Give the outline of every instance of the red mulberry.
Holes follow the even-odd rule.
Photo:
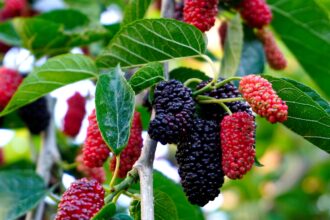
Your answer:
[[[55,220],[88,220],[92,218],[104,205],[104,196],[105,192],[102,186],[95,180],[90,180],[90,181],[84,178],[74,182],[67,190],[63,195],[60,202],[58,206],[58,211]]]
[[[86,111],[85,106],[86,102],[85,98],[79,93],[77,91],[74,95],[67,100],[68,106],[68,110],[64,118],[64,127],[63,132],[67,135],[73,137],[74,137],[78,134],[82,124],[82,122],[86,113]]]
[[[240,83],[239,89],[243,96],[247,101],[255,112],[261,116],[266,117],[268,121],[272,123],[283,122],[287,120],[288,112],[288,107],[284,101],[280,98],[272,88],[272,84],[265,79],[259,76],[253,75],[250,75],[243,77]]]
[[[98,167],[102,167],[104,163],[107,159],[109,155],[110,151],[110,150],[106,144],[103,139],[97,122],[95,108],[91,114],[88,119],[89,121],[89,125],[87,129],[87,135],[83,148],[83,158],[85,165],[91,168]]]
[[[259,30],[257,34],[259,38],[262,42],[264,46],[264,50],[266,55],[267,61],[271,68],[275,69],[276,70],[282,70],[286,68],[287,64],[287,60],[286,60],[284,55],[278,46],[276,42],[275,38],[271,32],[267,30],[263,29]]]
[[[215,22],[215,18],[218,12],[218,0],[185,0],[184,3],[184,21],[195,26],[203,32],[207,31],[213,27]]]
[[[131,127],[129,140],[127,145],[123,152],[121,153],[120,158],[120,164],[118,176],[120,178],[124,178],[127,174],[132,168],[134,164],[138,159],[140,157],[141,151],[143,145],[142,132],[142,125],[139,112],[135,112]],[[113,171],[115,170],[116,162],[116,157],[114,157],[111,161],[110,169]]]
[[[1,146],[0,149],[0,166],[4,164],[4,150]]]
[[[28,4],[27,0],[5,0],[3,9],[0,12],[0,20],[4,21],[11,18],[19,16],[23,13],[26,8],[27,8]]]
[[[103,167],[99,167],[91,168],[86,166],[83,161],[83,156],[80,152],[80,154],[78,154],[75,160],[75,161],[77,164],[77,170],[89,179],[91,178],[96,180],[100,183],[103,183],[106,179],[106,175],[104,170]]]
[[[254,117],[245,112],[241,112],[237,113],[232,114],[234,115],[225,116],[221,123],[221,133],[222,163],[222,167],[224,172],[226,176],[232,179],[241,179],[252,167],[254,163],[255,151],[254,147],[255,143],[255,124]]]
[[[0,69],[0,111],[5,108],[5,107],[8,103],[19,86],[23,79],[21,75],[15,70],[10,69],[3,67],[1,68]]]
[[[254,28],[262,28],[262,27],[267,25],[271,22],[272,18],[272,13],[269,7],[265,1],[266,0],[244,0],[238,5],[238,9],[242,17],[246,22],[248,25]]]

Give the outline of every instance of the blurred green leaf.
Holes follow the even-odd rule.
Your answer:
[[[272,24],[287,46],[295,56],[302,66],[326,93],[330,97],[329,75],[330,77],[330,62],[324,57],[328,57],[330,53],[330,20],[328,14],[325,13],[315,1],[295,0],[296,1],[288,0],[284,0],[280,1],[276,0],[268,0],[269,3],[274,14],[274,18]]]
[[[115,67],[119,62],[122,67],[133,67],[156,61],[164,61],[176,58],[193,56],[201,54],[205,52],[205,42],[202,34],[198,29],[191,25],[171,19],[144,19],[133,22],[127,25],[120,31],[116,35],[111,41],[109,45],[97,59],[98,66],[107,68],[110,67]]]
[[[27,171],[12,170],[10,171],[0,171],[0,215],[1,219],[12,220],[16,219],[28,211],[33,208],[45,197],[47,192],[43,179],[37,175],[34,171]]]
[[[171,71],[169,74],[170,79],[175,79],[183,83],[188,80],[192,78],[195,78],[200,79],[203,81],[209,80],[210,78],[203,72],[199,70],[184,67],[180,67]],[[189,88],[193,89],[193,91],[196,87],[198,83],[191,83],[190,85],[189,83]]]
[[[67,55],[62,55],[49,59],[45,64],[40,67],[35,68],[23,81],[11,100],[6,107],[0,114],[2,116],[11,112],[21,107],[34,101],[48,93],[68,84],[76,82],[81,80],[90,78],[95,77],[98,72],[93,61],[88,57],[82,55],[72,54],[65,54]]]
[[[228,23],[228,27],[226,39],[224,47],[224,56],[222,60],[221,69],[221,74],[230,77],[234,76],[237,70],[240,63],[241,56],[243,45],[243,30],[240,15],[238,14]]]
[[[141,19],[145,16],[145,14],[150,4],[151,0],[130,0],[128,5],[125,7],[124,18],[122,24],[123,26],[128,24],[136,20]]]
[[[328,112],[329,108],[329,104],[324,100],[314,91],[306,86],[292,80],[281,78],[275,78],[268,75],[263,76],[270,81],[280,97],[288,104],[288,120],[284,124],[289,128],[309,141],[318,147],[329,153],[330,153],[330,115]]]
[[[132,88],[135,92],[137,94],[138,94],[145,89],[150,88],[148,87],[152,86],[161,81],[164,80],[163,73],[163,64],[155,62],[156,63],[150,63],[145,66],[141,68],[136,72],[134,74],[130,79],[129,82]]]
[[[134,220],[132,217],[126,214],[122,213],[119,213],[115,215],[109,220]]]
[[[20,38],[15,30],[14,26],[13,25],[12,21],[8,21],[0,24],[0,40],[5,43],[11,45],[15,46],[19,46],[21,45],[21,41]]]
[[[110,73],[101,75],[97,83],[96,92],[96,113],[99,127],[105,141],[111,149],[114,154],[118,155],[125,147],[129,139],[131,122],[133,116],[135,104],[135,95],[133,90],[123,76],[123,74],[119,66],[116,68],[110,71]]]
[[[111,218],[116,212],[116,205],[113,203],[109,203],[107,204],[103,207],[102,208],[92,219],[93,220],[104,220],[113,219]]]

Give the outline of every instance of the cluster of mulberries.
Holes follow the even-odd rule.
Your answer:
[[[230,83],[226,83],[226,84],[220,87],[204,93],[202,95],[208,96],[214,98],[219,99],[236,98],[241,97],[241,93],[239,92],[237,87],[234,84]],[[218,104],[203,104],[201,107],[201,114],[204,118],[209,119],[214,119],[218,121],[221,121],[226,114],[229,114]],[[249,105],[246,101],[237,101],[235,102],[231,102],[225,103],[233,113],[238,112],[247,112],[252,115],[252,113],[251,109]],[[207,85],[210,81],[204,81],[197,86],[197,90],[201,89]],[[219,82],[220,82],[224,79],[220,77]]]
[[[288,116],[288,107],[284,101],[279,97],[273,89],[271,83],[265,79],[259,76],[255,75],[249,75],[242,78],[240,82],[239,89],[243,96],[251,106],[254,112],[261,116],[266,118],[270,123],[282,122],[286,121]]]
[[[220,192],[219,190],[224,181],[224,174],[221,167],[221,154],[219,133],[220,131],[219,124],[215,121],[196,118],[192,126],[192,130],[188,138],[187,138],[178,144],[178,148],[176,156],[179,166],[179,174],[181,178],[181,183],[188,198],[191,203],[196,205],[203,206],[217,197]]]
[[[89,179],[94,179],[98,181],[99,183],[103,183],[106,179],[106,175],[104,170],[103,167],[97,167],[91,168],[85,165],[83,160],[83,156],[82,153],[79,153],[76,158],[75,161],[77,164],[77,171],[81,173],[86,177]]]
[[[263,44],[268,64],[270,65],[270,67],[276,70],[281,70],[285,69],[287,65],[287,61],[284,55],[280,49],[277,44],[274,36],[272,32],[264,28],[265,29],[262,29],[258,30],[257,35]]]
[[[23,79],[21,75],[15,70],[9,69],[1,66],[0,71],[0,111],[4,109],[21,83]]]
[[[154,94],[154,102],[153,104],[155,108],[156,114],[155,118],[151,121],[148,132],[151,138],[162,143],[162,144],[171,143],[175,144],[179,142],[181,138],[187,135],[192,124],[193,117],[195,110],[195,103],[192,97],[192,91],[188,88],[184,86],[181,82],[174,80],[164,81],[158,84],[155,89]]]
[[[143,144],[142,133],[142,124],[139,112],[135,112],[133,117],[132,124],[130,131],[130,135],[127,146],[126,147],[122,152],[120,156],[120,162],[118,176],[120,178],[124,178],[131,169],[140,156]],[[110,163],[110,168],[113,172],[114,171],[116,167],[116,157],[113,157],[113,158]]]
[[[67,135],[71,137],[75,137],[79,132],[82,124],[82,122],[86,113],[85,104],[86,104],[86,100],[80,93],[76,92],[74,95],[67,100],[68,108],[68,110],[64,118],[64,125],[63,132]]]
[[[193,25],[199,29],[203,32],[207,31],[213,27],[215,23],[215,18],[218,12],[218,0],[185,0],[184,3],[184,8],[183,13],[185,22]]]
[[[32,134],[38,134],[41,132],[46,130],[49,124],[51,116],[49,110],[47,102],[47,98],[43,97],[19,109],[19,114],[22,120],[26,125]]]
[[[249,26],[253,28],[257,28],[259,29],[271,23],[272,17],[272,13],[270,9],[265,0],[243,0],[237,7],[237,9],[240,13],[242,17]]]
[[[241,179],[252,167],[254,163],[255,151],[254,147],[255,143],[255,124],[254,117],[249,114],[245,112],[239,112],[232,115],[225,116],[221,123],[221,131],[220,135],[221,137],[222,159],[222,167],[224,172],[226,176],[232,179]]]
[[[91,219],[104,205],[104,198],[105,192],[101,184],[95,180],[88,180],[84,178],[74,182],[66,191],[63,195],[60,202],[58,206],[58,211],[55,220],[68,220],[72,219],[87,220]]]
[[[87,130],[87,136],[84,143],[83,150],[83,158],[84,164],[88,167],[93,168],[98,167],[102,167],[104,163],[107,159],[109,157],[110,151],[110,150],[104,141],[98,126],[95,109],[94,109],[91,114],[88,118],[89,124]]]

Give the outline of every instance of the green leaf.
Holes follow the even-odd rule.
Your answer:
[[[19,46],[21,45],[21,41],[14,27],[12,22],[11,21],[7,21],[0,24],[0,40],[5,43],[10,45]]]
[[[240,63],[242,49],[243,47],[243,31],[241,19],[239,14],[238,14],[229,22],[228,27],[228,28],[224,49],[224,56],[222,62],[221,69],[221,73],[225,76],[230,77],[234,76],[237,70]]]
[[[97,83],[96,92],[96,111],[99,128],[105,141],[111,149],[114,154],[117,155],[125,148],[129,138],[131,122],[134,111],[135,99],[135,95],[133,90],[123,76],[123,74],[119,67],[117,67],[108,74],[101,75]]]
[[[272,24],[287,46],[295,56],[302,66],[326,93],[328,96],[330,93],[329,79],[330,73],[330,62],[324,57],[328,57],[330,53],[330,20],[328,15],[315,1],[295,0],[296,1],[288,0],[284,0],[280,1],[276,0],[268,0],[274,15],[274,19]]]
[[[203,220],[204,218],[201,209],[197,206],[191,205],[188,201],[182,189],[182,187],[166,177],[158,171],[154,171],[154,186],[155,192],[159,191],[164,193],[171,198],[175,205],[177,211],[178,219],[183,220]]]
[[[205,81],[210,79],[204,72],[194,69],[184,67],[180,67],[171,71],[169,74],[170,79],[175,79],[183,83],[188,80],[192,78],[196,78]],[[190,83],[188,87],[194,90],[196,87],[198,83]]]
[[[136,21],[127,25],[120,31],[116,35],[102,54],[97,59],[97,64],[101,67],[115,67],[119,62],[122,67],[133,67],[156,61],[164,61],[176,58],[199,55],[205,52],[205,42],[202,34],[198,29],[191,25],[171,19],[146,19]]]
[[[154,62],[156,63],[152,63],[148,64],[140,69],[135,73],[134,74],[129,81],[130,84],[132,88],[135,92],[137,94],[144,90],[145,89],[150,87],[163,80],[164,80],[163,73],[163,65],[160,63]]]
[[[265,166],[261,163],[260,162],[256,156],[255,155],[254,161],[254,165],[257,167],[262,167]]]
[[[327,152],[330,153],[330,123],[329,104],[324,100],[314,91],[306,86],[292,80],[281,78],[277,78],[267,75],[263,77],[269,80],[278,94],[288,105],[288,120],[284,123],[287,127],[303,137],[310,142]]]
[[[111,218],[116,212],[116,205],[113,203],[109,203],[107,204],[103,207],[102,208],[92,219],[93,220],[107,220]]]
[[[34,207],[46,196],[47,192],[43,179],[37,175],[34,171],[27,171],[12,170],[10,171],[1,171],[0,174],[0,218],[8,220],[14,220],[27,212]]]
[[[34,101],[48,93],[68,84],[76,82],[81,80],[90,78],[95,77],[98,71],[93,61],[88,57],[82,55],[72,54],[65,54],[67,55],[62,55],[49,59],[45,64],[40,67],[35,68],[33,72],[28,75],[24,80],[16,92],[13,97],[4,110],[0,114],[2,116],[11,112],[21,107]]]
[[[123,213],[119,213],[115,215],[109,220],[136,220],[134,219],[128,215]]]
[[[128,24],[136,20],[141,19],[144,17],[150,4],[151,0],[130,0],[129,4],[125,7],[125,10],[123,22],[122,24],[123,26]]]

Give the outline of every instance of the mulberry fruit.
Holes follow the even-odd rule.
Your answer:
[[[67,190],[63,195],[60,202],[58,206],[58,211],[55,220],[88,220],[92,218],[104,205],[104,198],[105,192],[103,188],[100,183],[95,180],[90,180],[90,181],[84,178],[74,182]]]
[[[0,111],[4,109],[21,83],[23,79],[22,76],[16,71],[4,67],[0,68]]]
[[[0,165],[1,167],[4,163],[4,151],[2,147],[0,147]]]
[[[271,83],[265,79],[259,76],[253,75],[250,75],[243,77],[240,83],[239,89],[243,96],[251,106],[254,112],[255,112],[261,116],[266,117],[269,122],[274,123],[279,122],[283,122],[287,120],[288,112],[288,107],[284,101],[280,98],[272,88]]]
[[[11,49],[11,46],[8,45],[3,42],[0,41],[0,53],[5,54]]]
[[[227,35],[228,27],[228,23],[227,21],[223,21],[220,26],[218,30],[219,35],[220,39],[221,48],[224,49],[226,39]]]
[[[41,98],[19,109],[19,114],[22,120],[26,125],[32,134],[38,134],[43,131],[46,130],[49,124],[51,118],[47,103],[47,99],[44,97]]]
[[[287,64],[287,60],[286,60],[284,55],[278,46],[276,42],[275,38],[271,32],[265,29],[262,29],[257,32],[257,34],[259,38],[262,42],[264,46],[264,50],[266,55],[267,61],[271,68],[275,69],[276,70],[282,70],[286,68]]]
[[[218,12],[218,0],[185,0],[184,3],[184,20],[185,22],[193,25],[199,29],[203,32],[207,31],[213,27],[215,23],[215,18]]]
[[[124,178],[127,174],[132,168],[134,164],[138,159],[140,157],[141,151],[143,145],[142,132],[142,123],[140,118],[140,114],[137,112],[135,112],[134,115],[131,128],[130,131],[130,135],[127,146],[126,147],[122,152],[120,156],[120,163],[118,175],[119,178]],[[111,171],[114,171],[116,166],[116,157],[112,158],[110,167]]]
[[[106,179],[106,175],[104,170],[103,167],[99,167],[91,168],[86,166],[83,161],[83,156],[81,152],[80,154],[78,154],[75,160],[75,161],[77,164],[77,170],[89,179],[94,179],[98,181],[100,183],[104,183]]]
[[[87,130],[87,135],[83,148],[83,156],[84,164],[88,167],[92,168],[97,167],[102,167],[104,163],[107,159],[110,153],[110,150],[106,144],[103,139],[97,122],[95,108],[89,117],[88,116],[89,124]]]
[[[25,11],[28,5],[28,4],[27,0],[5,0],[3,9],[0,12],[0,20],[4,21],[11,18],[19,16]]]
[[[240,93],[235,85],[231,83],[230,83],[225,84],[225,85],[207,92],[203,93],[203,95],[218,99],[236,98],[241,97],[241,93]],[[208,119],[212,119],[217,120],[219,123],[227,113],[228,114],[220,105],[216,104],[203,104],[201,107],[201,114],[203,118]],[[247,112],[252,115],[252,112],[250,107],[248,103],[244,101],[237,101],[235,102],[231,102],[225,103],[233,113],[238,112]],[[204,81],[197,86],[197,90],[198,90],[206,86],[210,81]],[[225,79],[222,78],[218,80],[220,82]]]
[[[255,151],[254,147],[255,143],[255,124],[254,117],[245,112],[239,112],[232,115],[225,116],[221,123],[221,132],[220,134],[221,138],[222,160],[222,168],[226,176],[232,179],[241,179],[252,167],[254,163]]]
[[[176,20],[183,21],[184,18],[182,17],[184,16],[183,13],[184,5],[183,0],[179,0],[181,1],[175,1],[174,16],[174,17]]]
[[[79,93],[77,91],[74,95],[67,100],[68,106],[68,110],[64,118],[64,127],[63,132],[67,135],[73,137],[74,137],[78,134],[82,124],[82,122],[86,113],[86,111],[85,106],[86,102],[85,98]]]
[[[203,206],[218,196],[220,192],[219,188],[221,187],[224,181],[224,175],[221,166],[221,160],[220,137],[219,138],[220,127],[218,122],[210,120],[195,119],[194,122],[192,131],[187,139],[178,144],[178,149],[176,154],[176,158],[179,165],[179,174],[181,178],[181,183],[190,203]]]
[[[151,138],[164,144],[168,143],[173,144],[178,143],[180,139],[187,134],[191,126],[192,120],[195,110],[195,103],[192,97],[192,91],[184,86],[181,82],[175,80],[171,80],[166,82],[165,81],[158,84],[154,92],[154,103],[156,114],[155,118],[150,124],[148,132]]]
[[[271,22],[272,18],[272,13],[269,7],[265,1],[266,0],[243,0],[238,6],[238,10],[240,13],[242,17],[250,27],[257,28],[259,29],[267,25]]]

